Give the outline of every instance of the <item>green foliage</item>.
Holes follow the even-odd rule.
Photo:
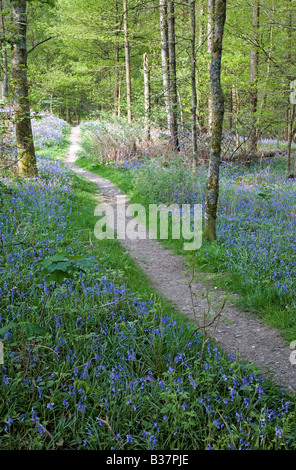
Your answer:
[[[60,284],[66,279],[73,279],[75,273],[83,272],[84,273],[86,272],[84,268],[89,268],[94,267],[95,261],[81,256],[71,256],[66,253],[59,253],[61,254],[56,254],[43,260],[38,263],[41,268],[39,275],[40,278],[46,277],[47,282],[52,282]]]

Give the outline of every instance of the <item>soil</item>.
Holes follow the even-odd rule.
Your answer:
[[[231,356],[234,352],[239,359],[257,365],[262,375],[272,380],[276,385],[295,393],[296,389],[296,365],[291,363],[290,358],[292,352],[279,332],[263,322],[254,314],[240,310],[234,305],[234,300],[238,297],[234,294],[226,302],[219,321],[207,329],[209,336],[215,340],[218,346]],[[208,295],[213,296],[213,303],[217,305],[221,304],[226,293],[215,287],[209,282],[210,276],[204,273],[199,273],[199,278],[193,280],[183,257],[174,254],[156,240],[150,240],[148,233],[146,239],[140,240],[131,240],[127,238],[120,241],[130,256],[150,279],[152,285],[166,298],[171,301],[175,308],[181,313],[195,319],[200,326],[205,318],[207,323],[214,314],[213,304],[211,305],[210,312],[211,317],[205,317],[204,312],[209,312]],[[111,182],[97,175],[77,167],[75,162],[79,148],[80,136],[79,127],[73,127],[71,134],[71,144],[66,164],[74,171],[85,178],[97,184],[104,201],[113,205],[116,219],[116,209],[117,195],[128,203],[127,197]]]

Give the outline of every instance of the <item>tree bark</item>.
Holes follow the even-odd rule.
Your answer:
[[[147,55],[148,54],[144,53],[143,58],[144,83],[144,97],[145,119],[145,130],[146,142],[150,142],[151,138],[150,123],[150,72],[148,60]]]
[[[12,87],[14,106],[14,115],[16,132],[16,136],[18,159],[18,167],[19,175],[24,176],[33,176],[37,175],[37,168],[35,152],[30,115],[30,108],[28,96],[27,67],[27,54],[26,35],[27,27],[26,4],[26,0],[18,0],[12,2],[12,27],[13,25],[16,40],[12,51]]]
[[[115,78],[114,93],[114,114],[118,116],[118,109],[119,87],[119,19],[118,4],[117,0],[115,1],[116,21],[115,43],[115,74],[114,80]]]
[[[130,123],[132,119],[131,100],[131,82],[130,59],[130,48],[128,34],[128,19],[127,4],[127,0],[123,0],[123,12],[124,34],[125,52],[126,74],[126,80],[127,102],[127,114],[128,122]]]
[[[230,86],[229,93],[229,100],[228,117],[228,125],[230,133],[232,131],[233,123],[233,88],[234,87]]]
[[[193,171],[196,171],[198,163],[198,153],[197,130],[197,103],[196,80],[196,58],[195,54],[196,32],[196,19],[195,4],[195,0],[189,0],[190,2],[191,29],[190,53],[191,65],[191,101],[192,105],[191,109],[192,129],[192,141],[193,163]]]
[[[207,8],[208,10],[207,35],[207,49],[208,53],[211,57],[212,54],[213,40],[213,30],[214,24],[213,22],[215,10],[215,0],[208,0]],[[211,93],[209,93],[208,102],[208,123],[209,135],[211,135],[213,119],[213,98]],[[208,67],[209,72],[210,74],[211,65],[211,61],[210,59]]]
[[[118,115],[117,114],[118,107],[119,89],[119,68],[118,70],[119,62],[119,46],[117,42],[116,41],[115,48],[115,77],[114,96],[114,114]]]
[[[3,95],[5,98],[8,94],[9,90],[8,85],[9,87],[8,66],[7,54],[4,43],[2,46],[2,52],[3,76]],[[2,0],[0,0],[0,30],[3,38],[5,38],[6,34],[5,28],[5,24],[3,10],[3,4]]]
[[[259,40],[258,35],[259,24],[260,10],[259,1],[255,0],[253,7],[252,17],[253,35],[253,43],[254,45],[251,51],[250,70],[250,84],[251,88],[250,95],[250,110],[251,118],[250,141],[250,151],[254,154],[257,150],[258,136],[257,119],[256,115],[257,111],[258,101],[258,72],[259,54],[257,46]]]
[[[213,41],[213,45],[211,57],[211,69],[210,73],[211,87],[213,99],[213,124],[210,151],[208,176],[206,192],[205,213],[205,221],[204,238],[209,241],[216,240],[216,229],[217,207],[219,192],[219,172],[221,152],[221,147],[224,113],[224,96],[221,84],[221,70],[222,48],[225,21],[226,19],[226,0],[215,0],[215,22]]]
[[[168,35],[167,12],[167,0],[159,0],[160,16],[160,27],[161,49],[162,72],[163,86],[163,92],[164,96],[165,106],[168,128],[170,131],[171,127],[171,123],[172,119],[171,117],[170,94],[169,74],[168,67],[169,60],[168,45]]]
[[[291,154],[292,146],[293,134],[293,130],[295,118],[295,104],[290,104],[290,117],[288,131],[288,137],[287,156],[287,175],[290,176],[291,172]],[[294,176],[295,174],[296,167],[296,163],[295,162],[294,169]]]
[[[205,12],[206,8],[205,4],[205,0],[199,0],[199,4],[198,11],[199,12],[198,19],[198,48],[199,52],[201,52],[203,45],[205,41],[206,34],[204,16],[205,18]],[[201,86],[197,86],[197,120],[199,128],[205,127],[205,121],[204,117],[206,108],[204,96],[205,95],[200,87]],[[199,85],[198,77],[197,79],[197,84]]]
[[[173,144],[173,149],[179,151],[178,123],[178,99],[177,88],[176,65],[175,35],[175,19],[174,0],[168,0],[168,38],[169,60],[169,72],[170,94],[171,116],[171,137]]]

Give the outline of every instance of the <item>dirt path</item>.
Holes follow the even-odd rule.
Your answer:
[[[217,327],[210,330],[210,336],[216,340],[220,347],[230,354],[238,353],[241,358],[256,364],[261,369],[262,374],[266,374],[273,379],[275,383],[296,393],[296,365],[291,365],[290,358],[291,350],[285,344],[280,334],[262,322],[254,315],[239,310],[228,301],[222,313],[231,323],[223,321],[219,323]],[[191,276],[183,272],[187,270],[183,257],[174,255],[155,240],[150,240],[148,236],[145,240],[121,240],[122,244],[131,257],[151,279],[151,284],[165,297],[171,301],[180,312],[191,317],[201,318],[198,314],[208,310],[208,301],[200,295],[206,291],[205,283],[198,280],[194,281],[190,290],[189,285]],[[126,196],[114,185],[109,181],[99,176],[75,166],[80,136],[78,127],[72,128],[71,137],[71,146],[66,164],[78,174],[97,184],[106,202],[113,205],[116,214],[116,208],[117,196],[121,195],[127,201]],[[216,299],[220,298],[225,293],[213,289]],[[193,293],[194,310],[192,306],[192,297]]]

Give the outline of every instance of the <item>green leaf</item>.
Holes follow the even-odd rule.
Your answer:
[[[71,256],[67,254],[63,253],[59,253],[43,260],[41,262],[37,263],[43,268],[39,274],[39,278],[47,277],[47,281],[52,281],[58,283],[62,283],[64,279],[73,278],[73,272],[81,272],[85,273],[85,270],[82,268],[90,268],[94,266],[95,262],[94,260],[80,256]]]

